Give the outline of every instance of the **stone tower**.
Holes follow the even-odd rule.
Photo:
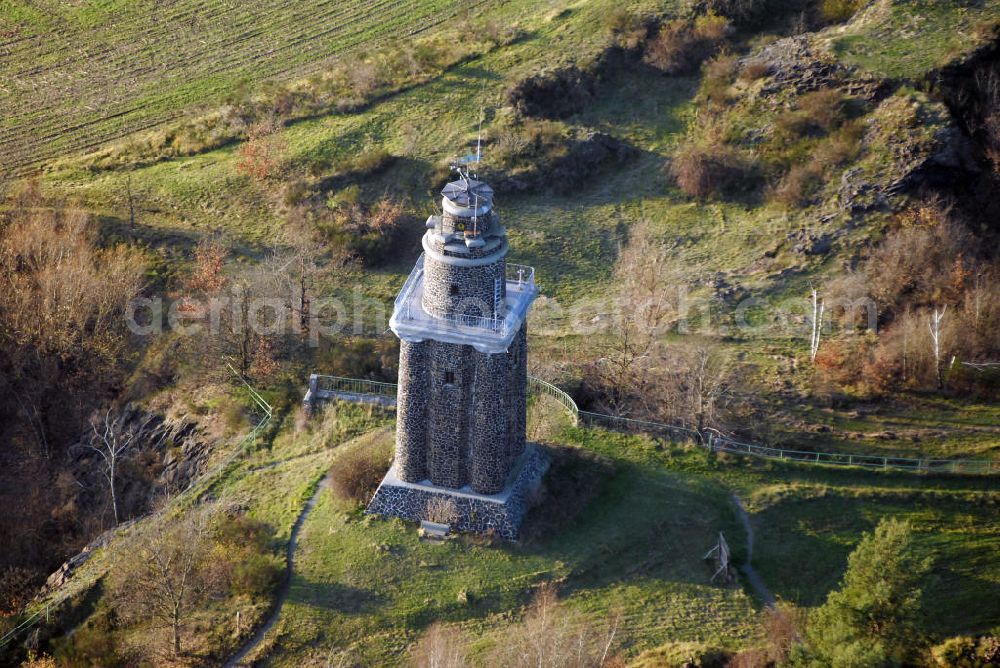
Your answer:
[[[493,206],[493,190],[486,184],[463,174],[442,190],[442,214],[428,218],[422,242],[424,251],[396,299],[390,327],[401,340],[395,457],[393,466],[370,505],[369,512],[423,520],[428,496],[449,496],[459,509],[455,528],[470,530],[494,529],[508,537],[515,537],[524,499],[519,499],[544,471],[544,458],[533,448],[526,451],[527,335],[525,317],[538,292],[531,267],[506,263],[509,246],[506,232]]]

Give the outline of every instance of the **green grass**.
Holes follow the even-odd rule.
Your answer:
[[[847,64],[857,66],[874,74],[890,78],[919,80],[930,71],[967,52],[977,44],[971,33],[976,26],[996,20],[1000,14],[1000,4],[993,0],[970,2],[963,0],[909,0],[880,2],[864,16],[865,20],[855,20],[845,27],[827,31],[825,35],[836,57]]]
[[[668,78],[645,72],[631,72],[598,88],[595,104],[567,122],[607,132],[637,147],[641,156],[626,164],[594,175],[571,194],[505,195],[498,204],[511,236],[511,261],[534,265],[546,302],[538,305],[532,321],[532,348],[548,359],[572,363],[608,334],[602,324],[580,331],[597,314],[615,309],[614,262],[633,225],[642,219],[671,246],[670,257],[684,272],[694,330],[699,332],[705,308],[717,315],[736,306],[720,304],[703,283],[719,274],[768,304],[750,309],[751,331],[734,331],[725,317],[725,347],[759,369],[776,390],[786,381],[801,390],[808,386],[805,351],[808,332],[793,320],[807,312],[809,289],[839,267],[838,259],[797,256],[782,245],[787,235],[802,228],[831,233],[839,221],[820,227],[810,214],[736,202],[691,202],[672,187],[662,169],[694,116],[697,78]],[[329,115],[296,123],[282,131],[293,163],[302,166],[352,156],[366,147],[382,147],[400,156],[391,168],[361,183],[364,197],[373,198],[388,194],[405,200],[418,219],[435,211],[438,199],[428,186],[433,168],[475,138],[480,106],[491,116],[510,82],[545,63],[584,58],[605,44],[599,14],[613,4],[604,1],[580,6],[553,20],[548,9],[515,2],[491,9],[491,17],[521,24],[528,37],[456,66],[440,76],[386,98],[358,113]],[[140,204],[138,238],[164,260],[163,276],[173,276],[201,235],[220,233],[248,259],[288,240],[281,208],[275,204],[275,184],[258,184],[235,172],[235,148],[229,147],[191,157],[171,160],[136,170],[131,176]],[[788,414],[791,424],[778,430],[790,446],[857,452],[973,457],[989,455],[997,442],[967,410],[942,408],[939,414],[948,426],[939,430],[910,425],[905,404],[893,415],[852,418],[849,410],[801,415],[791,406],[773,406]],[[128,239],[129,231],[123,229],[125,173],[68,168],[46,176],[47,188],[81,199]],[[346,301],[358,294],[389,305],[420,250],[416,244],[377,270],[343,272],[319,289]],[[847,250],[867,244],[880,219],[874,215],[871,225],[857,225],[841,242]],[[804,372],[791,374],[771,356],[796,357]],[[771,318],[775,305],[789,308],[791,319]],[[881,439],[875,433],[904,432],[905,438]],[[835,428],[834,433],[810,431],[818,423]],[[982,408],[989,420],[995,411]]]
[[[889,490],[857,486],[834,487],[776,485],[759,489],[751,498],[757,542],[753,561],[761,575],[783,599],[811,607],[824,601],[826,593],[837,585],[845,567],[847,555],[856,544],[861,530],[872,530],[880,518],[891,516],[913,522],[919,551],[934,558],[934,568],[924,588],[927,629],[939,637],[1000,629],[1000,521],[997,517],[998,493],[975,494],[918,490]]]
[[[617,471],[573,523],[536,543],[517,545],[484,545],[462,539],[436,544],[419,541],[414,526],[397,521],[376,520],[324,493],[302,530],[292,590],[266,654],[268,665],[292,665],[344,651],[363,665],[396,665],[404,660],[407,646],[435,619],[459,624],[474,637],[485,637],[478,649],[486,651],[491,633],[498,630],[529,601],[535,587],[542,582],[555,581],[569,605],[584,612],[597,625],[613,614],[622,614],[621,644],[630,656],[673,640],[738,648],[753,640],[756,633],[751,599],[740,590],[710,584],[711,569],[700,559],[722,529],[737,542],[739,537],[724,488],[712,481],[689,478],[645,463],[639,439],[624,439],[608,434],[592,435],[580,432],[581,443],[613,459]],[[467,594],[468,602],[459,602],[459,592]]]
[[[935,557],[935,569],[926,586],[927,631],[939,638],[954,633],[988,631],[1000,624],[997,590],[1000,584],[998,493],[988,479],[936,478],[846,470],[814,469],[728,457],[715,460],[702,451],[649,438],[567,426],[554,405],[534,405],[531,415],[531,437],[588,449],[615,462],[615,473],[575,521],[535,542],[517,545],[489,545],[461,538],[441,545],[419,541],[414,525],[365,517],[358,508],[323,493],[301,536],[292,591],[277,626],[257,656],[265,665],[286,666],[335,656],[368,665],[394,665],[403,662],[411,645],[433,620],[457,624],[474,642],[474,654],[482,661],[511,620],[517,619],[538,583],[556,581],[566,602],[599,626],[612,614],[622,614],[621,651],[630,658],[662,646],[689,653],[706,646],[745,647],[760,642],[753,602],[749,594],[708,584],[709,572],[700,558],[721,529],[741,560],[745,554],[744,535],[734,516],[728,495],[735,492],[745,500],[755,529],[754,564],[769,587],[780,597],[803,606],[816,606],[839,581],[851,549],[884,515],[912,520],[920,548]]]

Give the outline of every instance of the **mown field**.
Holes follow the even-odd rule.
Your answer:
[[[248,3],[226,1],[198,2],[187,0],[123,2],[119,0],[79,3],[6,1],[0,4],[0,163],[0,173],[21,173],[57,156],[89,149],[127,134],[161,124],[189,112],[192,106],[208,106],[251,89],[271,78],[300,76],[323,68],[325,59],[415,34],[454,18],[458,12],[474,12],[480,3],[445,0],[310,0],[303,2],[276,0]]]

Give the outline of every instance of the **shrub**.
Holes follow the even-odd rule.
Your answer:
[[[730,23],[723,18],[713,14],[698,17],[694,22],[678,19],[664,23],[653,38],[648,41],[644,61],[648,64],[669,75],[679,75],[691,73],[699,67],[701,63],[718,51],[731,30]]]
[[[528,77],[515,84],[507,93],[507,102],[520,116],[553,119],[565,118],[581,111],[593,100],[596,79],[594,75],[575,66],[570,66]]]
[[[610,35],[615,45],[626,50],[634,50],[643,44],[647,35],[647,28],[642,18],[629,9],[621,7],[605,14],[603,23],[605,28]]]
[[[976,642],[974,638],[967,636],[960,636],[948,639],[932,648],[931,653],[936,663],[943,668],[976,668],[981,664],[976,661]]]
[[[725,106],[731,99],[730,90],[738,68],[738,60],[734,55],[727,53],[722,53],[707,61],[703,67],[703,76],[699,92],[700,97],[717,106]]]
[[[837,23],[849,20],[864,4],[866,0],[822,0],[819,9],[819,14],[824,21],[831,23]]]
[[[333,200],[327,203],[334,209],[319,223],[325,236],[367,266],[376,266],[397,255],[398,245],[403,239],[406,229],[414,222],[401,203],[388,199],[382,199],[370,207],[348,197],[347,201]]]
[[[0,618],[15,615],[30,601],[37,591],[38,583],[38,574],[28,569],[15,566],[12,566],[0,571]],[[0,629],[2,629],[2,623],[0,623]]]
[[[735,149],[720,143],[708,144],[690,143],[679,148],[675,153],[670,164],[670,173],[681,190],[690,196],[700,198],[706,198],[713,194],[729,195],[755,187],[758,179],[753,164]]]
[[[211,560],[212,577],[226,584],[231,594],[255,597],[264,597],[278,584],[282,570],[281,562],[270,550],[273,531],[267,524],[239,512],[222,514],[214,521]]]
[[[704,6],[706,10],[732,20],[738,23],[751,23],[774,13],[774,10],[781,9],[786,0],[704,0]]]
[[[793,141],[805,137],[815,137],[827,135],[847,120],[847,105],[843,94],[837,89],[827,88],[805,94],[797,100],[795,109],[786,111],[778,116],[775,121],[776,131],[776,138],[784,142]]]
[[[231,592],[236,595],[259,596],[271,591],[278,583],[280,579],[282,568],[273,555],[258,553],[251,553],[243,556],[233,568],[230,586]]]
[[[842,92],[835,88],[824,88],[801,95],[797,105],[800,111],[813,120],[819,127],[828,132],[840,126],[846,118],[847,110],[847,101]]]
[[[536,666],[547,666],[553,668],[597,668],[601,666],[622,665],[619,659],[608,654],[614,640],[617,622],[609,620],[607,626],[595,623],[574,609],[567,607],[558,600],[554,586],[547,583],[540,587],[522,622],[511,626],[506,634],[490,653],[485,665],[524,668]]]
[[[284,166],[287,150],[287,145],[279,133],[281,125],[274,121],[269,120],[255,125],[249,131],[247,140],[238,151],[238,157],[236,168],[238,172],[245,174],[258,181],[264,181],[279,175]]]
[[[815,162],[810,163],[793,165],[777,185],[769,191],[769,199],[788,208],[795,208],[807,206],[822,186],[823,180],[823,166]]]
[[[744,65],[739,74],[739,78],[744,81],[754,81],[762,78],[768,75],[771,70],[771,66],[766,62],[762,60],[752,60]]]
[[[340,500],[366,503],[371,500],[390,464],[392,455],[391,442],[381,441],[372,447],[357,447],[343,452],[336,459],[328,475],[328,483],[334,496]]]
[[[410,665],[414,668],[463,668],[468,665],[465,647],[467,640],[461,630],[452,626],[447,626],[438,622],[431,625],[427,631],[416,644],[410,659]]]

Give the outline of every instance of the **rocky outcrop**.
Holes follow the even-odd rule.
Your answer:
[[[133,444],[121,459],[116,476],[116,490],[119,501],[119,513],[122,519],[141,516],[150,510],[156,497],[184,490],[203,471],[212,452],[212,445],[206,438],[198,424],[186,417],[171,419],[160,414],[146,411],[131,403],[122,408],[114,422],[115,431],[122,434],[133,434]],[[103,476],[103,463],[99,455],[90,446],[95,443],[96,435],[92,431],[83,434],[78,442],[70,447],[68,468],[80,488],[77,504],[96,513],[107,505],[107,483]]]
[[[107,530],[92,541],[78,553],[65,562],[47,578],[46,582],[39,591],[36,598],[40,599],[48,594],[61,588],[71,578],[73,574],[91,558],[95,551],[109,544],[117,532],[125,529],[135,523],[130,521],[112,529]]]
[[[979,169],[974,153],[974,146],[958,127],[944,106],[917,92],[899,92],[884,100],[868,119],[864,138],[865,156],[842,174],[837,200],[844,211],[853,216],[876,210],[890,210],[895,208],[898,196],[917,193],[930,189],[947,188],[976,174]]]

